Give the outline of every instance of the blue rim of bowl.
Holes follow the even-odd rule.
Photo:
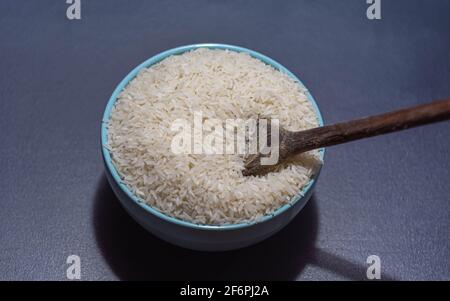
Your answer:
[[[147,204],[132,193],[128,186],[123,182],[116,169],[112,161],[110,153],[106,146],[108,137],[107,130],[107,126],[112,108],[113,108],[119,94],[128,84],[143,68],[147,68],[159,62],[172,55],[177,55],[200,48],[219,49],[246,53],[269,65],[293,78],[303,88],[307,90],[306,94],[308,99],[313,105],[320,126],[324,125],[323,119],[317,104],[313,97],[302,82],[291,72],[281,64],[270,58],[260,53],[243,47],[225,44],[208,43],[196,44],[182,46],[170,49],[151,57],[133,69],[119,84],[115,89],[110,98],[105,109],[102,120],[101,131],[102,154],[106,165],[114,180],[123,192],[139,206],[147,212],[173,224],[201,230],[235,230],[252,226],[269,220],[276,216],[281,214],[287,210],[303,198],[314,186],[323,164],[325,149],[319,149],[320,158],[322,162],[318,170],[310,180],[295,196],[291,198],[290,202],[280,207],[272,213],[264,216],[256,221],[233,224],[214,225],[198,224],[178,219],[165,214]]]

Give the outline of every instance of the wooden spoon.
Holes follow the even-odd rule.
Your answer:
[[[243,176],[262,175],[274,169],[274,167],[284,162],[291,157],[304,152],[320,148],[344,143],[365,138],[389,133],[427,124],[446,120],[450,119],[450,99],[445,99],[396,111],[349,121],[296,132],[289,131],[279,126],[279,156],[278,163],[274,165],[261,165],[261,160],[262,154],[251,155],[246,158],[245,167],[243,171]],[[270,141],[270,131],[268,131],[267,141]]]

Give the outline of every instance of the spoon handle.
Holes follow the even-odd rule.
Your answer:
[[[369,137],[385,134],[427,124],[446,120],[450,119],[450,99],[441,100],[379,115],[371,116],[359,119],[311,129],[297,132],[288,132],[283,143],[288,148],[287,152],[291,154],[295,154],[323,147],[335,145]]]

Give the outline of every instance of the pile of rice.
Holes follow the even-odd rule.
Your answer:
[[[171,56],[139,73],[120,94],[111,113],[108,125],[108,147],[114,164],[124,183],[142,200],[156,209],[170,216],[183,220],[201,224],[218,225],[254,221],[284,205],[306,185],[321,163],[316,150],[297,156],[293,163],[279,170],[260,177],[243,177],[244,162],[243,155],[215,155],[173,154],[171,150],[172,139],[177,133],[171,130],[172,121],[181,118],[193,121],[194,111],[201,111],[204,118],[217,118],[223,120],[231,118],[256,118],[261,115],[279,119],[281,125],[290,130],[300,130],[318,126],[317,116],[304,91],[293,79],[247,54],[223,50],[212,50],[204,48],[178,55]]]

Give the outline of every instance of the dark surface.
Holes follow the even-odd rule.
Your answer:
[[[381,258],[382,279],[450,279],[450,187],[450,126],[448,122],[327,149],[324,168],[313,199],[290,225],[274,237],[253,247],[227,253],[202,253],[181,249],[160,241],[138,226],[121,208],[105,180],[99,146],[100,122],[104,107],[115,86],[136,65],[160,51],[180,45],[201,42],[219,42],[239,45],[259,51],[279,61],[300,77],[315,97],[328,124],[450,96],[450,1],[382,1],[382,21],[370,21],[365,17],[366,1],[142,1],[82,1],[82,21],[68,21],[65,15],[66,1],[31,1],[1,0],[0,5],[0,167],[0,279],[66,279],[66,257],[73,254],[81,256],[82,279],[315,279],[365,279],[368,255],[376,254]]]

